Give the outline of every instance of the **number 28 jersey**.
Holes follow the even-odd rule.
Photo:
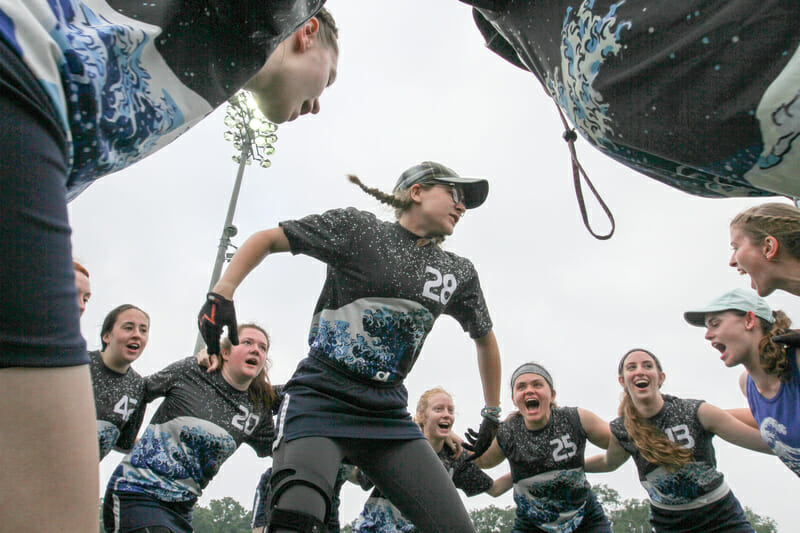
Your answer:
[[[522,416],[513,416],[501,424],[497,433],[497,443],[509,462],[514,484],[514,499],[517,506],[517,520],[518,528],[530,529],[539,528],[554,532],[565,533],[573,531],[580,525],[584,515],[584,505],[589,494],[590,485],[586,479],[584,468],[584,455],[587,436],[582,426],[577,407],[552,407],[549,423],[540,430],[531,430],[526,427]]]
[[[326,280],[316,307],[309,334],[310,356],[320,358],[352,375],[383,383],[400,383],[411,369],[436,318],[443,313],[453,316],[474,339],[489,334],[492,325],[475,269],[470,261],[433,244],[420,245],[420,238],[396,223],[381,221],[373,214],[348,207],[281,223],[293,253],[311,256],[328,264]]]

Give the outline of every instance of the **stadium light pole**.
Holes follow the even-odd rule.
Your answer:
[[[267,168],[272,164],[268,157],[274,153],[274,144],[277,140],[277,125],[267,120],[259,110],[249,93],[241,90],[229,99],[224,122],[226,129],[224,139],[231,142],[237,151],[232,157],[233,161],[239,164],[226,215],[208,290],[211,291],[221,276],[223,263],[230,260],[234,254],[227,251],[231,247],[236,248],[230,240],[239,232],[233,221],[245,168],[254,160],[258,162],[262,168]],[[202,336],[198,333],[194,354],[206,346]]]

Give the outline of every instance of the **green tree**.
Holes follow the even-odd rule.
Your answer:
[[[229,496],[219,500],[212,500],[207,508],[200,506],[195,506],[193,513],[193,528],[196,533],[242,533],[250,530],[250,513],[237,501]]]
[[[757,533],[777,533],[778,529],[777,524],[774,520],[768,517],[763,517],[757,514],[751,509],[749,507],[745,507],[745,513],[747,518]]]
[[[516,511],[514,507],[509,506],[503,509],[491,505],[485,508],[472,510],[469,514],[477,533],[507,533],[513,529],[514,522]]]
[[[603,484],[592,486],[592,490],[603,507],[615,533],[651,532],[651,527],[649,521],[650,507],[646,501],[635,499],[622,499],[618,491]]]

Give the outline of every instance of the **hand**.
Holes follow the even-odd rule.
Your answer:
[[[468,443],[463,443],[463,448],[473,453],[469,460],[475,460],[485,452],[491,444],[495,436],[500,422],[484,417],[477,433],[470,428],[465,436]]]
[[[207,351],[209,355],[220,354],[220,337],[222,333],[222,328],[227,326],[228,336],[233,345],[238,345],[238,332],[234,305],[232,301],[227,299],[216,293],[209,292],[205,303],[198,314],[198,326],[201,334],[207,346]]]
[[[210,355],[205,348],[196,353],[195,357],[199,366],[207,369],[206,372],[209,373],[213,372],[219,369],[220,363],[219,364],[220,358],[216,355]]]
[[[451,430],[448,435],[445,439],[444,445],[448,447],[453,453],[453,458],[458,459],[462,456],[463,452],[463,441],[456,433]]]
[[[796,330],[789,330],[789,332],[780,335],[774,336],[771,339],[773,342],[783,344],[789,347],[800,347],[800,331]]]

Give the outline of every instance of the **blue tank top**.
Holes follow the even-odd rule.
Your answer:
[[[748,375],[746,387],[748,403],[751,411],[759,426],[762,437],[778,457],[796,474],[800,477],[800,372],[797,365],[796,353],[793,349],[788,355],[788,359],[791,372],[789,381],[782,383],[778,392],[773,398],[767,399],[760,394],[752,378]]]

